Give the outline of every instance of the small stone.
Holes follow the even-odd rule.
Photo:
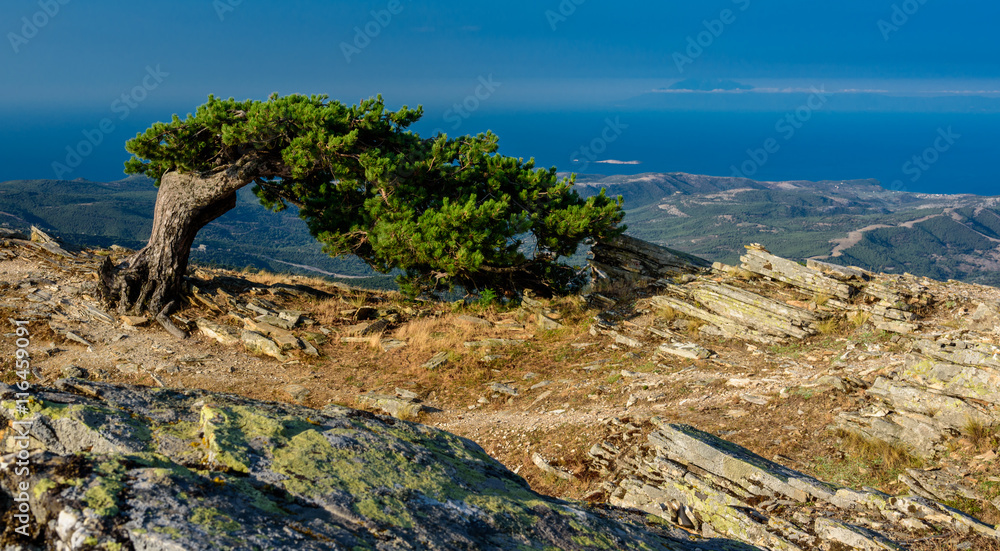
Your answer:
[[[419,395],[415,392],[397,387],[394,390],[396,395],[401,398],[406,400],[415,401],[419,399]]]
[[[280,361],[288,360],[282,353],[280,346],[264,335],[253,331],[245,330],[241,334],[241,341],[249,352],[269,356]]]
[[[766,405],[769,403],[769,399],[765,397],[756,395],[748,394],[743,394],[739,397],[744,401],[752,404],[759,405]]]
[[[487,387],[492,391],[511,396],[518,396],[519,392],[516,388],[505,384],[499,383],[492,383]]]
[[[428,361],[424,363],[421,367],[427,369],[434,369],[440,367],[444,365],[448,362],[448,358],[449,354],[447,351],[442,351],[434,354]]]
[[[28,236],[20,232],[6,228],[0,227],[0,238],[7,239],[28,240]]]
[[[328,329],[324,328],[320,328],[321,333],[306,331],[302,333],[302,338],[308,341],[315,343],[315,345],[320,346],[328,342],[328,338],[327,338],[330,333]]]
[[[284,387],[283,391],[287,394],[294,400],[298,402],[304,402],[308,398],[311,393],[307,388],[300,384],[291,384]]]
[[[67,339],[78,343],[88,347],[92,347],[92,344],[82,337],[70,331],[66,331],[65,335]]]
[[[301,343],[298,338],[290,335],[275,335],[273,338],[274,342],[278,345],[283,352],[286,351],[296,350],[301,348]]]
[[[642,346],[642,343],[637,340],[618,333],[614,331],[608,333],[613,336],[617,344],[621,344],[633,348],[638,348]]]
[[[988,317],[996,311],[985,303],[979,303],[976,309],[972,315],[972,320],[978,321],[982,320]]]
[[[55,239],[50,236],[46,233],[40,229],[33,225],[32,224],[31,229],[30,241],[37,243],[46,243],[55,242]]]
[[[306,354],[310,356],[317,357],[320,355],[319,350],[309,342],[304,340],[300,340],[300,344],[303,350]]]
[[[407,400],[391,396],[376,394],[367,394],[359,396],[358,400],[361,404],[380,409],[392,416],[401,419],[413,419],[419,416],[420,413],[425,410],[424,406]]]
[[[302,319],[303,312],[298,311],[286,310],[279,310],[278,315],[279,318],[284,320],[291,324],[292,327],[298,325]]]
[[[557,321],[547,316],[542,314],[538,314],[537,316],[539,328],[543,330],[555,330],[559,329],[563,327],[563,325]]]
[[[260,320],[244,320],[246,328],[247,329],[261,333],[271,338],[284,337],[289,337],[293,334],[288,330]]]
[[[349,311],[349,315],[355,319],[360,321],[363,320],[376,319],[378,312],[376,309],[368,307],[362,307],[355,310]]]
[[[490,363],[503,359],[503,356],[499,355],[489,355],[482,357],[480,361],[484,363]]]
[[[234,327],[213,322],[203,318],[199,318],[195,322],[199,330],[206,336],[215,340],[224,345],[231,345],[235,344],[241,340],[241,334],[240,330]]]
[[[134,363],[123,363],[116,365],[116,369],[120,372],[126,374],[133,375],[138,374],[140,370],[140,366]]]
[[[532,454],[532,462],[542,471],[556,476],[559,478],[571,481],[576,480],[576,476],[564,470],[553,466],[540,455],[537,452]]]
[[[493,324],[489,321],[478,317],[466,315],[458,315],[455,319],[460,322],[466,323],[472,325],[483,327],[492,327]]]
[[[66,378],[70,378],[87,379],[89,375],[86,369],[75,365],[69,365],[64,367],[62,371],[62,375]]]
[[[848,392],[848,386],[842,378],[831,375],[826,375],[818,379],[817,382],[820,386],[828,386],[842,392]]]
[[[464,346],[468,348],[487,347],[495,347],[514,346],[522,344],[526,341],[525,340],[492,338],[478,341],[473,341],[465,342]]]
[[[256,321],[274,326],[283,329],[287,331],[293,329],[294,325],[291,321],[276,316],[266,315],[261,315],[254,318]]]
[[[390,322],[386,319],[380,319],[373,322],[363,329],[358,334],[361,336],[367,336],[384,333],[388,329]]]
[[[922,531],[931,529],[932,528],[920,520],[916,518],[908,517],[901,520],[899,524],[903,527],[911,531]]]
[[[521,331],[525,329],[524,325],[512,319],[498,321],[495,325],[496,328],[505,330],[514,331]]]
[[[122,316],[121,319],[124,324],[131,327],[139,327],[146,326],[150,321],[149,317],[139,316]]]
[[[698,360],[710,358],[712,352],[694,343],[664,343],[658,349],[658,353],[681,357],[687,359]]]
[[[407,343],[405,341],[394,339],[384,339],[380,341],[380,346],[384,352],[389,352],[401,348],[405,347]]]
[[[359,336],[369,328],[373,324],[370,322],[363,322],[356,324],[350,325],[343,328],[344,333],[350,336]]]

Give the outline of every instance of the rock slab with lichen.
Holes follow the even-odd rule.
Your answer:
[[[381,549],[562,549],[745,550],[753,548],[727,539],[697,539],[654,523],[642,515],[606,507],[597,509],[540,495],[473,442],[437,429],[340,407],[319,410],[192,390],[151,389],[64,379],[34,393],[27,416],[16,414],[15,389],[0,384],[0,416],[8,426],[12,420],[30,421],[30,475],[20,476],[13,468],[17,443],[13,429],[0,434],[0,547],[6,550],[142,549],[151,551],[227,549]],[[20,483],[29,483],[30,537],[15,533],[14,500]]]

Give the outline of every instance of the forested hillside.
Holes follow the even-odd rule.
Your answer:
[[[717,261],[736,264],[745,244],[757,241],[779,256],[802,260],[810,258],[893,273],[908,272],[941,280],[954,279],[1000,286],[1000,198],[965,195],[931,195],[884,190],[875,180],[809,182],[757,182],[752,180],[672,173],[631,176],[579,176],[577,189],[587,196],[606,186],[609,195],[623,195],[630,235]],[[92,246],[120,245],[132,248],[142,246],[149,235],[156,189],[146,178],[131,178],[117,182],[32,180],[0,182],[0,223],[25,230],[32,224],[52,231],[68,242]],[[241,191],[238,207],[200,232],[192,256],[194,262],[296,273],[324,273],[352,277],[350,283],[383,288],[393,285],[392,277],[374,274],[356,258],[331,258],[323,253],[293,209],[279,214],[263,209],[249,190]]]

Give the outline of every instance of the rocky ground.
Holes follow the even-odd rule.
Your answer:
[[[629,240],[595,251],[594,268],[608,278],[587,296],[550,301],[525,300],[517,307],[494,303],[431,303],[330,285],[318,280],[200,268],[191,273],[190,300],[173,320],[191,335],[179,340],[145,318],[119,316],[104,310],[96,299],[95,267],[105,255],[120,256],[124,251],[70,251],[38,234],[35,243],[10,235],[0,239],[0,318],[29,322],[35,384],[52,386],[62,379],[229,393],[250,399],[287,402],[318,409],[344,405],[413,420],[471,439],[541,494],[643,510],[680,530],[772,549],[1000,549],[993,526],[999,519],[1000,470],[995,465],[1000,292],[994,288],[845,269],[812,261],[805,267],[751,247],[739,267],[717,265]],[[16,336],[9,324],[0,345],[3,358],[13,358]],[[17,382],[12,363],[5,361],[2,382]]]

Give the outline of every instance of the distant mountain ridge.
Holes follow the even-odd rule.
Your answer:
[[[636,175],[614,175],[610,176],[590,175],[579,175],[576,181],[580,194],[588,196],[599,192],[600,188],[605,187],[609,195],[623,195],[627,209],[638,207],[637,203],[645,203],[676,194],[690,195],[715,193],[740,189],[773,190],[811,189],[818,190],[824,189],[836,191],[840,188],[856,188],[858,192],[874,193],[878,191],[885,191],[875,179],[858,180],[843,180],[812,182],[808,181],[794,181],[780,182],[758,181],[744,178],[697,175],[677,172],[679,173],[648,173]]]
[[[806,104],[815,93],[819,92],[824,101],[822,111],[896,113],[926,112],[945,113],[1000,113],[1000,97],[993,95],[959,94],[895,94],[867,91],[842,91],[828,90],[820,84],[811,90],[766,90],[755,88],[750,90],[738,89],[720,91],[740,93],[708,93],[720,90],[676,89],[653,90],[622,102],[622,107],[641,111],[678,110],[682,111],[759,112],[783,112]]]
[[[761,182],[742,178],[706,176],[681,173],[654,173],[629,176],[579,176],[577,189],[584,195],[596,194],[603,186],[609,195],[624,197],[630,235],[715,261],[737,264],[746,244],[760,243],[777,255],[798,260],[812,258],[879,271],[923,275],[941,280],[954,279],[1000,286],[1000,197],[922,194],[887,190],[875,180],[857,180]]]
[[[732,80],[714,79],[684,79],[669,86],[664,90],[689,91],[718,91],[753,90],[753,86],[740,83]]]

